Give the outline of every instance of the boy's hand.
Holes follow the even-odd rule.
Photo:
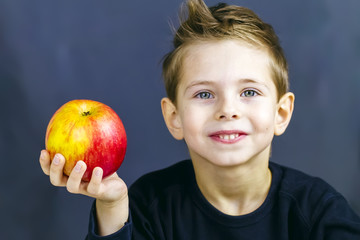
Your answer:
[[[121,178],[119,178],[116,172],[113,174],[103,179],[102,178],[103,173],[102,169],[98,167],[94,168],[90,182],[81,181],[82,177],[86,170],[86,163],[79,160],[69,176],[63,175],[63,169],[65,162],[65,158],[60,154],[56,154],[52,162],[50,159],[50,155],[46,150],[42,150],[39,159],[41,167],[44,173],[50,177],[50,182],[55,186],[62,187],[66,187],[70,193],[86,195],[97,199],[96,204],[99,233],[101,235],[108,235],[120,229],[124,224],[127,221],[129,212],[128,205],[127,187]]]

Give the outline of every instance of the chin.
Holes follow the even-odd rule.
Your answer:
[[[217,160],[213,161],[209,160],[212,164],[218,167],[227,168],[231,167],[235,167],[244,165],[250,161],[246,159],[221,159],[223,160],[215,161]]]
[[[253,164],[258,165],[262,163],[268,163],[269,159],[269,151],[265,150],[257,154],[245,154],[244,152],[240,153],[230,153],[232,152],[218,154],[214,153],[210,153],[202,155],[189,152],[193,162],[197,162],[197,165],[207,166],[211,166],[222,168],[231,168],[244,166],[248,165],[248,166]]]
[[[249,159],[245,158],[241,158],[232,156],[223,156],[225,155],[219,156],[201,156],[197,154],[190,154],[192,161],[198,163],[196,164],[204,166],[207,165],[211,165],[215,167],[226,168],[240,166],[245,164],[249,162]]]

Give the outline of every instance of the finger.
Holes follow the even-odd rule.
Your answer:
[[[65,186],[66,184],[67,178],[63,173],[63,168],[65,163],[65,159],[62,155],[57,153],[52,161],[51,165],[50,166],[50,182],[55,186]]]
[[[79,193],[80,191],[81,181],[84,174],[86,170],[87,167],[85,163],[86,162],[80,161],[77,162],[75,166],[71,172],[66,185],[67,190],[71,193]]]
[[[50,173],[50,155],[47,150],[42,150],[40,154],[39,161],[43,172],[47,175],[51,174]]]
[[[95,167],[93,170],[92,176],[88,186],[87,187],[87,191],[91,196],[95,197],[95,198],[99,196],[101,184],[102,180],[103,172],[102,168],[98,167]]]

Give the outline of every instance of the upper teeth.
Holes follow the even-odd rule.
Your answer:
[[[239,135],[237,132],[236,134],[224,135],[219,135],[220,138],[226,140],[232,140],[240,136]]]

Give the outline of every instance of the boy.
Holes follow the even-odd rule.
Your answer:
[[[298,239],[360,239],[360,218],[352,211],[343,197],[322,180],[276,164],[269,161],[273,135],[280,135],[286,130],[293,112],[294,96],[288,89],[287,63],[277,38],[271,26],[263,22],[250,9],[222,4],[209,8],[200,0],[188,0],[188,17],[179,28],[174,39],[174,50],[164,57],[163,74],[168,97],[161,100],[162,111],[167,127],[175,139],[185,139],[192,160],[183,161],[168,168],[145,175],[133,184],[128,195],[126,186],[116,173],[102,180],[102,169],[95,168],[90,183],[80,182],[87,165],[80,160],[68,178],[62,174],[65,159],[58,153],[50,164],[49,154],[43,149],[40,158],[40,162],[44,172],[50,176],[50,180],[54,186],[66,186],[69,192],[83,194],[96,198],[91,214],[88,239],[102,239],[102,235],[109,239]]]

